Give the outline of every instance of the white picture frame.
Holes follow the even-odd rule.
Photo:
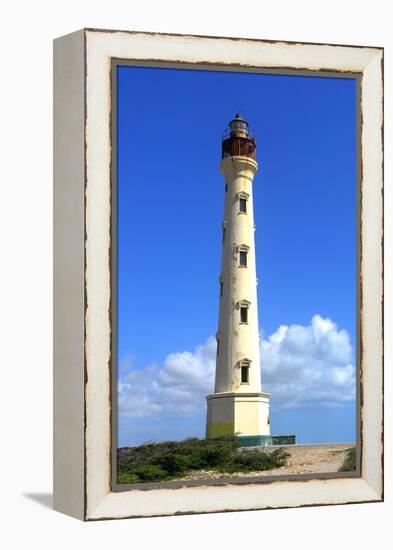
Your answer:
[[[85,29],[54,40],[54,213],[55,217],[54,244],[55,305],[54,320],[54,508],[82,520],[135,517],[382,501],[383,497],[383,95],[383,48],[282,42],[217,37],[171,35]],[[359,217],[359,332],[360,336],[358,389],[361,406],[359,410],[360,468],[355,476],[301,480],[295,479],[228,484],[146,488],[112,491],[112,386],[111,369],[113,332],[111,269],[112,248],[111,235],[112,198],[111,193],[111,119],[112,115],[111,74],[113,60],[131,60],[136,64],[180,64],[238,70],[331,73],[353,73],[359,77],[361,93]]]

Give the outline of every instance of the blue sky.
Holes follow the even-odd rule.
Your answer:
[[[322,398],[317,386],[308,389],[316,399],[303,398],[293,404],[280,383],[280,367],[270,367],[269,348],[262,353],[262,375],[264,380],[263,358],[266,353],[268,390],[272,392],[272,432],[297,434],[299,441],[352,441],[355,437],[354,375],[337,369],[355,365],[356,321],[356,82],[352,79],[149,68],[123,66],[118,68],[118,278],[119,378],[124,383],[119,420],[119,444],[136,444],[148,440],[203,435],[205,419],[203,396],[186,385],[193,383],[209,390],[213,349],[209,337],[217,331],[220,255],[224,184],[219,168],[222,131],[236,112],[241,110],[257,137],[257,158],[260,168],[254,182],[254,197],[260,328],[265,341],[283,325],[290,329],[280,346],[280,353],[285,353],[295,333],[293,326],[303,327],[303,333],[313,338],[313,351],[296,349],[296,353],[306,353],[309,364],[314,358],[320,381],[329,375],[332,399]],[[169,378],[177,388],[180,401],[187,393],[201,404],[175,409],[176,395],[169,392]],[[304,368],[298,379],[297,392],[307,396],[308,379]],[[189,369],[199,356],[189,379],[183,379],[182,360],[186,360]],[[149,392],[155,392],[159,391],[153,404]],[[195,372],[206,380],[195,382]],[[275,401],[273,387],[281,397]],[[135,407],[129,402],[134,394]],[[323,338],[317,336],[322,326]]]

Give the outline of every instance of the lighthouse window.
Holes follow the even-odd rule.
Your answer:
[[[223,227],[222,234],[222,241],[224,244],[225,240],[225,235],[226,229],[227,228]]]
[[[239,212],[242,213],[247,213],[247,200],[244,198],[240,198],[239,201]]]
[[[239,265],[243,267],[247,267],[247,251],[243,250],[241,250],[239,254]]]
[[[248,323],[248,307],[246,306],[241,306],[240,309],[240,322],[243,323]]]
[[[225,187],[225,192],[229,191],[228,190],[228,185],[226,182]]]
[[[241,368],[241,383],[249,384],[249,366],[247,365],[242,365]]]
[[[224,296],[223,295],[223,281],[221,281],[220,284],[220,297]]]

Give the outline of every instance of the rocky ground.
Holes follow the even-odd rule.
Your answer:
[[[181,479],[183,480],[191,480],[214,479],[233,477],[251,477],[300,474],[333,473],[338,472],[347,455],[346,451],[355,445],[352,443],[337,443],[335,444],[305,445],[296,445],[283,447],[290,455],[285,466],[273,470],[242,473],[242,472],[230,474],[203,470],[196,471]],[[262,452],[271,452],[279,447],[274,446],[265,448]]]

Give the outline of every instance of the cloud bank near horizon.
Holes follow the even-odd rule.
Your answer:
[[[269,337],[261,339],[261,362],[263,391],[271,392],[271,405],[273,410],[316,406],[323,407],[336,407],[355,400],[356,390],[356,372],[352,348],[348,332],[343,329],[339,330],[333,320],[314,315],[309,325],[282,325]],[[205,409],[205,396],[213,392],[216,351],[216,342],[214,337],[210,336],[205,344],[197,346],[193,352],[187,351],[172,353],[167,356],[162,366],[152,364],[142,369],[134,369],[130,358],[121,366],[122,375],[118,383],[118,395],[119,413],[121,418],[147,417],[155,415],[171,414],[192,415]]]

